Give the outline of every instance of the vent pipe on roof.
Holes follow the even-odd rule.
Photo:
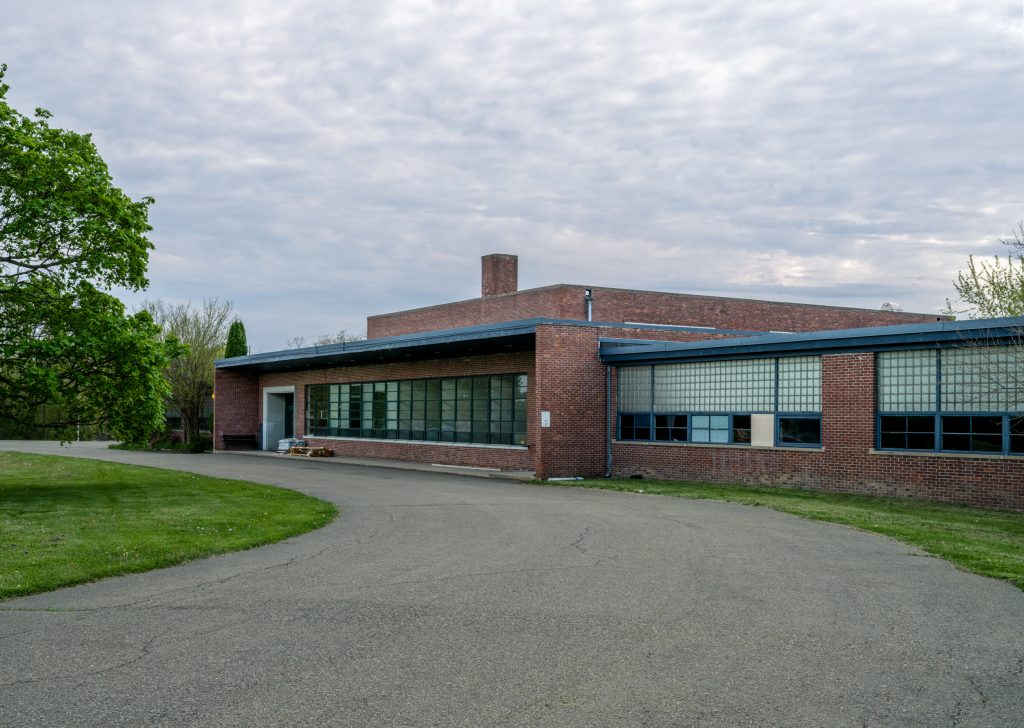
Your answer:
[[[591,321],[594,319],[592,318],[593,296],[592,289],[586,288],[584,298],[586,306],[586,321]]]
[[[481,289],[483,297],[515,292],[518,288],[518,259],[516,255],[496,253],[482,256],[482,285]]]

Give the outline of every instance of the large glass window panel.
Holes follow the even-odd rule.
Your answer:
[[[738,444],[749,444],[751,441],[751,415],[734,415],[732,419],[732,442]]]
[[[346,435],[357,435],[361,427],[362,411],[362,387],[358,384],[349,385],[349,420]]]
[[[323,431],[328,427],[328,420],[326,414],[326,409],[328,393],[326,385],[314,385],[307,387],[306,391],[307,407],[307,429],[313,433],[327,434]]]
[[[821,444],[821,418],[780,416],[778,420],[779,436],[779,444],[783,446],[816,446]]]
[[[688,427],[687,423],[688,417],[685,415],[676,414],[666,415],[660,414],[654,416],[655,422],[655,440],[660,441],[686,442],[688,438]]]
[[[930,415],[884,415],[879,418],[880,431],[879,436],[879,446],[884,449],[935,450],[935,417]]]
[[[362,386],[362,404],[360,428],[366,432],[362,436],[369,437],[374,436],[370,433],[373,427],[374,409],[374,388],[372,383]]]
[[[1017,414],[1009,416],[1009,452],[1016,454],[1024,454],[1024,414]]]
[[[1003,450],[1003,417],[994,415],[942,415],[941,420],[941,446],[943,450],[998,453]]]
[[[690,419],[690,441],[696,443],[725,444],[730,443],[731,430],[730,415],[693,415]]]
[[[310,435],[410,439],[418,440],[507,444],[526,444],[526,410],[527,380],[525,375],[490,376],[419,380],[403,380],[337,385],[308,385],[306,389],[307,429]]]
[[[620,440],[651,440],[650,418],[650,414],[621,414],[619,419],[620,421]]]

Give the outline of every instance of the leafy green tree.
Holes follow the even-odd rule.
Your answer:
[[[1005,265],[998,255],[991,261],[976,262],[972,255],[968,261],[968,269],[959,273],[954,283],[959,299],[970,307],[957,311],[948,300],[946,313],[965,313],[971,318],[994,318],[1012,316],[1024,316],[1024,220],[1012,230],[1011,237],[999,240],[1010,249]],[[980,402],[1004,401],[1009,411],[1019,411],[1024,404],[1024,329],[1020,326],[1009,340],[994,341],[987,338],[964,343],[963,348],[970,350],[968,356],[962,358],[957,365],[961,372],[949,371],[949,377],[963,377],[974,382],[974,394]],[[947,375],[944,364],[943,375]]]
[[[224,354],[225,358],[244,356],[248,354],[248,350],[245,327],[243,323],[239,319],[235,319],[230,326],[227,337],[227,342]]]
[[[967,270],[959,272],[953,284],[960,300],[968,307],[957,311],[947,300],[947,311],[951,313],[965,313],[971,318],[987,318],[1007,316],[1024,316],[1024,222],[1019,222],[1009,238],[999,241],[1011,249],[1004,265],[1000,256],[995,256],[992,261],[982,260],[976,261],[973,256],[969,257]]]
[[[203,412],[213,393],[214,377],[214,361],[224,355],[229,323],[232,319],[232,303],[212,299],[203,301],[201,306],[195,307],[191,304],[169,304],[163,301],[147,301],[143,308],[156,322],[166,339],[180,342],[187,348],[170,361],[164,372],[170,391],[166,401],[180,412],[185,442],[192,442],[199,438]]]
[[[80,423],[97,424],[116,436],[137,440],[160,425],[167,386],[159,373],[179,347],[173,340],[161,341],[151,317],[146,312],[127,316],[122,303],[107,292],[114,285],[137,291],[149,285],[145,275],[150,250],[148,213],[151,197],[134,201],[114,186],[106,166],[89,136],[49,126],[50,113],[39,108],[32,119],[21,114],[7,103],[6,65],[0,65],[0,421],[30,423],[41,404],[50,405],[63,416],[48,425],[58,428]]]

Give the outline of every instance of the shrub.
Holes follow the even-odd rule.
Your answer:
[[[187,451],[191,453],[200,453],[212,451],[212,439],[207,436],[201,435],[191,439],[187,446]]]

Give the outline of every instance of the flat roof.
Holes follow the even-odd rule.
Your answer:
[[[929,323],[832,330],[787,334],[757,334],[744,337],[687,342],[676,342],[652,340],[599,339],[599,356],[603,362],[611,364],[630,364],[734,358],[751,358],[782,355],[839,353],[893,349],[940,348],[987,341],[998,342],[1013,341],[1024,342],[1024,317],[933,322]]]
[[[534,349],[536,328],[540,325],[554,325],[608,328],[626,328],[652,331],[686,331],[702,334],[749,336],[763,332],[666,325],[638,324],[547,318],[534,318],[417,333],[263,353],[217,360],[214,365],[219,369],[233,368],[264,372],[288,371],[412,360],[526,351]]]
[[[595,292],[607,291],[619,293],[664,295],[678,298],[763,304],[772,304],[808,308],[855,311],[878,313],[879,309],[862,307],[763,299],[671,291],[657,291],[642,289],[631,289],[607,286],[584,284],[555,283],[543,286],[472,298],[434,304],[367,316],[368,321],[412,313],[499,299],[545,292],[557,289],[585,290],[589,289]],[[896,316],[927,316],[939,319],[949,319],[947,315],[939,314],[903,311],[889,311]]]

